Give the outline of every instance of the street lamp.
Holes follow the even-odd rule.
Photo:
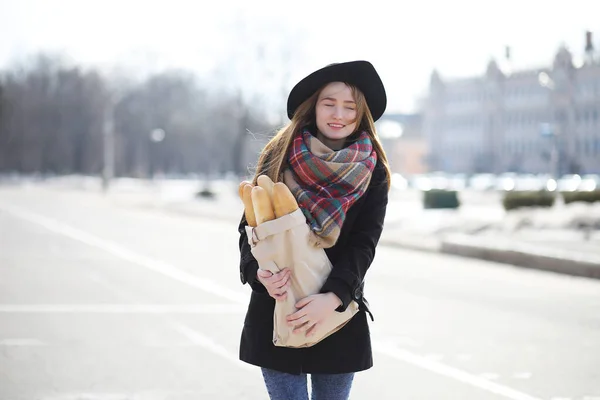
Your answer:
[[[102,119],[102,144],[103,152],[102,163],[101,180],[102,192],[106,195],[108,192],[110,187],[111,181],[114,177],[115,171],[115,148],[116,144],[115,133],[116,108],[124,97],[126,92],[118,90],[113,92],[109,93],[104,106]]]
[[[396,154],[395,149],[397,140],[401,138],[404,132],[404,128],[401,123],[390,119],[383,119],[376,123],[376,127],[378,135],[381,140],[383,148],[389,148],[388,153],[388,159],[391,167],[395,165],[396,159]]]
[[[390,120],[385,120],[385,119],[378,123],[377,131],[379,136],[383,139],[399,139],[403,134],[404,129],[402,125],[398,122]]]
[[[543,87],[545,87],[551,90],[554,90],[555,86],[554,82],[546,72],[540,72],[538,75],[538,80],[539,84]]]
[[[151,141],[157,143],[161,142],[165,139],[166,133],[163,129],[158,128],[151,131],[150,136]]]
[[[560,131],[558,132],[554,123],[542,123],[540,126],[540,133],[542,137],[547,137],[551,139],[551,143],[550,160],[552,181],[547,183],[547,189],[551,191],[556,191],[560,172],[559,169],[559,156],[560,158],[558,142]],[[556,89],[555,81],[545,72],[540,72],[538,75],[538,81],[541,86],[548,89],[552,92]]]
[[[151,129],[149,137],[151,142],[156,145],[151,145],[151,148],[149,156],[150,158],[150,179],[153,180],[155,172],[155,158],[156,152],[154,151],[154,147],[165,140],[166,134],[165,130],[160,128],[156,128],[152,130]]]
[[[108,193],[111,181],[114,176],[115,150],[114,119],[114,112],[115,104],[111,97],[107,103],[103,112],[102,138],[103,156],[102,160],[101,183],[102,191],[104,194]]]
[[[547,137],[551,139],[550,161],[551,167],[551,174],[552,178],[547,184],[547,188],[549,191],[553,191],[557,189],[559,171],[558,170],[558,160],[559,158],[557,142],[557,134],[555,131],[554,125],[549,123],[542,123],[540,126],[540,133],[542,137]]]

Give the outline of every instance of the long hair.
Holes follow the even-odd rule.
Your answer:
[[[275,182],[279,181],[283,170],[286,166],[287,157],[296,134],[305,126],[315,124],[316,118],[316,105],[318,97],[324,86],[323,86],[299,106],[295,111],[291,121],[278,131],[269,141],[263,149],[259,157],[253,182],[256,186],[258,175],[267,175]],[[351,90],[356,103],[357,111],[356,117],[359,122],[354,133],[364,131],[368,133],[379,161],[384,165],[388,190],[391,185],[391,173],[387,156],[377,134],[373,118],[363,93],[353,85],[345,83]]]

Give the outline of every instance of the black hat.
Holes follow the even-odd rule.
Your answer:
[[[287,105],[287,113],[289,118],[292,118],[297,108],[307,99],[323,86],[331,82],[339,81],[354,85],[363,93],[374,120],[378,120],[383,114],[386,108],[387,100],[385,89],[379,76],[372,64],[366,61],[351,61],[353,62],[337,63],[331,64],[312,73],[297,83],[291,91],[288,98]]]

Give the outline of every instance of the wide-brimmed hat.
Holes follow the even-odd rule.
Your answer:
[[[384,85],[374,67],[370,62],[361,60],[348,62],[331,64],[312,73],[304,78],[295,85],[288,96],[287,107],[288,118],[292,118],[297,108],[307,99],[323,86],[331,82],[335,82],[339,81],[354,85],[364,94],[368,106],[375,121],[381,117],[386,109],[387,99]]]

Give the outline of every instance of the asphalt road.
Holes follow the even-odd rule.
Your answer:
[[[0,187],[0,400],[116,400],[267,399],[259,369],[237,361],[238,343],[249,290],[238,281],[237,227],[233,223],[108,203],[99,194],[35,188]],[[469,259],[380,247],[367,279],[366,293],[376,318],[371,324],[375,353],[375,367],[356,376],[352,399],[445,399],[478,400],[497,399],[600,400],[600,282]]]

